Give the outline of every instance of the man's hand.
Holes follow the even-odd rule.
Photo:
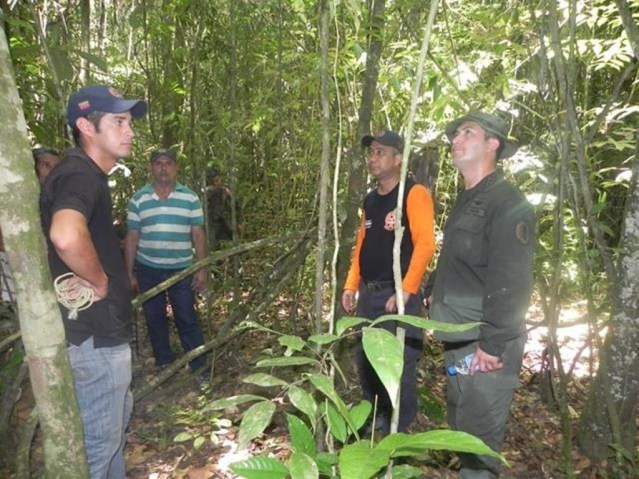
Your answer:
[[[203,291],[206,287],[207,283],[206,278],[206,268],[202,268],[195,273],[193,277],[192,284],[192,289],[199,292]]]
[[[388,313],[394,313],[398,312],[397,302],[396,298],[396,294],[393,294],[387,301],[385,305],[385,311]],[[408,291],[403,291],[403,298],[404,304],[405,306],[410,298],[411,293],[407,292]]]
[[[130,285],[133,296],[139,292],[139,285],[137,279],[137,277],[135,273],[131,273],[127,276],[129,276]]]
[[[355,310],[356,304],[356,292],[352,290],[344,290],[342,297],[342,306],[345,311],[350,314]]]
[[[65,282],[69,297],[69,299],[74,299],[80,295],[80,291],[74,287],[81,286],[93,291],[93,301],[96,302],[106,298],[108,291],[108,277],[105,275],[103,284],[96,285],[76,275],[71,275]]]
[[[475,354],[472,361],[470,365],[470,374],[472,375],[476,372],[489,372],[501,369],[503,367],[503,363],[500,357],[490,355],[478,347],[477,348]]]

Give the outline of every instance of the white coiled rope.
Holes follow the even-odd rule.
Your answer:
[[[78,282],[74,284],[70,284],[71,279],[75,277],[74,273],[70,272],[57,277],[54,282],[54,287],[58,302],[69,310],[69,315],[68,319],[73,320],[77,319],[79,311],[89,308],[94,303],[94,291],[90,288]]]

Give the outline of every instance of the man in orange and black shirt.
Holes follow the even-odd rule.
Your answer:
[[[401,171],[403,140],[398,134],[390,131],[384,131],[375,136],[367,135],[362,140],[362,145],[368,148],[367,164],[371,175],[377,180],[377,187],[366,196],[363,207],[364,212],[342,298],[342,306],[346,312],[351,313],[357,309],[357,316],[374,319],[382,315],[397,312],[397,302],[393,277],[393,252],[395,219]],[[405,314],[419,316],[422,302],[420,290],[421,282],[435,250],[433,202],[429,190],[407,178],[404,191],[402,224],[405,228],[401,244],[400,257]],[[422,353],[423,339],[423,330],[405,324],[406,333],[400,402],[399,431],[405,432],[417,413],[417,394],[416,363]],[[385,389],[363,352],[360,338],[355,350],[363,397],[374,404],[377,395],[377,415],[376,424],[386,435],[389,431],[392,406]],[[379,325],[394,334],[397,326],[395,322],[386,321]]]

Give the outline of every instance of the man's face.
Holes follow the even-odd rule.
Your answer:
[[[160,156],[151,163],[151,171],[156,183],[162,185],[173,185],[177,176],[178,168],[177,162],[168,156]]]
[[[217,175],[211,178],[211,184],[214,188],[218,188],[222,186],[222,180],[220,175]]]
[[[51,171],[60,161],[59,157],[55,155],[48,153],[44,153],[39,155],[36,163],[36,169],[38,178],[41,184],[43,184],[46,178]]]
[[[457,167],[474,162],[482,160],[488,155],[495,151],[499,146],[499,140],[493,138],[487,139],[485,130],[477,123],[471,121],[463,123],[458,127],[453,136],[451,149],[454,163]]]
[[[389,177],[398,173],[401,162],[401,154],[391,146],[383,145],[377,141],[373,141],[368,150],[367,163],[371,176],[372,176],[379,180]]]
[[[125,112],[121,113],[106,113],[99,121],[98,126],[93,126],[94,132],[94,144],[107,155],[111,156],[116,160],[127,157],[131,154],[134,134],[132,127],[132,118],[130,112]]]

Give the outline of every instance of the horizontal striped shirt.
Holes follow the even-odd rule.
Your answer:
[[[182,269],[191,265],[193,261],[192,227],[204,225],[203,211],[199,198],[192,190],[177,182],[173,191],[167,199],[160,199],[154,191],[152,185],[146,185],[131,198],[128,206],[127,225],[130,230],[135,230],[139,232],[139,239],[136,260],[145,265],[152,267],[166,269]]]

